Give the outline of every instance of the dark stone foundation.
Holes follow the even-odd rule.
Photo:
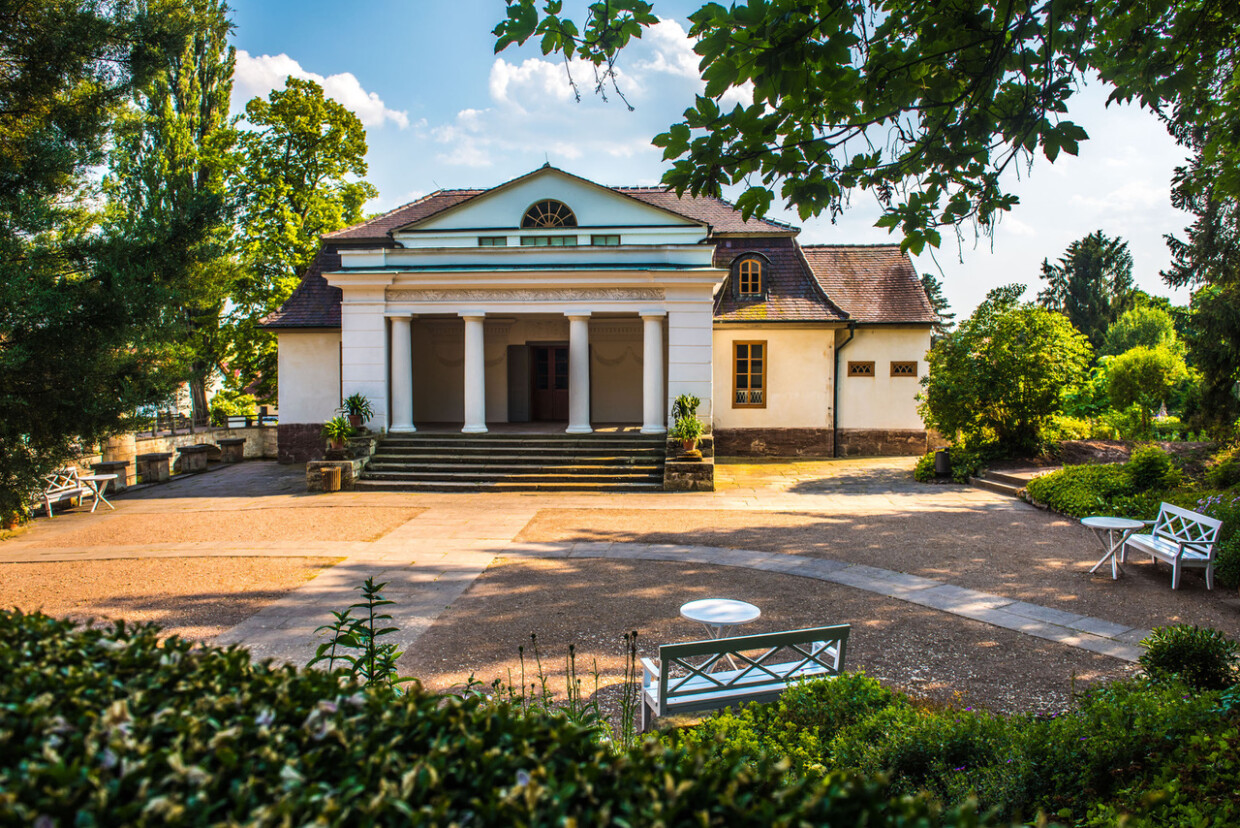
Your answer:
[[[927,432],[923,430],[877,429],[840,429],[838,433],[839,443],[839,456],[844,457],[879,456],[919,456],[926,453],[930,448],[932,443]]]
[[[716,429],[715,434],[715,453],[719,456],[758,457],[828,457],[832,456],[833,441],[831,429],[807,428],[754,428],[750,429]]]
[[[291,424],[279,423],[277,427],[277,461],[282,464],[304,463],[323,458],[326,447],[324,438],[321,436],[322,424]]]

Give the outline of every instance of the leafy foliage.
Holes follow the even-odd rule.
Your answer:
[[[380,625],[392,622],[392,617],[381,608],[395,604],[380,594],[386,583],[375,584],[373,577],[368,577],[359,588],[363,599],[342,611],[333,611],[333,622],[319,627],[316,632],[330,632],[330,637],[316,648],[316,654],[306,666],[310,667],[325,662],[329,671],[337,670],[336,662],[341,662],[351,678],[367,685],[378,685],[392,688],[411,679],[397,679],[396,663],[401,654],[394,644],[379,640],[397,631],[396,627]]]
[[[366,132],[359,118],[341,104],[324,96],[322,88],[313,81],[289,77],[284,88],[272,91],[268,99],[255,98],[246,105],[245,120],[250,127],[241,132],[233,187],[240,203],[239,232],[244,276],[236,282],[229,328],[234,367],[240,371],[242,385],[256,384],[259,400],[272,399],[276,388],[276,346],[274,336],[260,329],[261,318],[278,309],[291,294],[318,249],[320,235],[361,221],[363,204],[378,193],[374,187],[360,178],[366,174]]]
[[[1223,449],[1211,458],[1211,464],[1206,472],[1206,479],[1212,486],[1222,489],[1230,488],[1240,484],[1240,443]]]
[[[369,399],[359,392],[357,392],[345,398],[341,407],[341,411],[348,416],[359,416],[366,420],[371,419],[374,415],[374,409]]]
[[[1182,383],[1188,379],[1188,371],[1183,358],[1165,344],[1152,348],[1138,346],[1114,358],[1107,366],[1108,394],[1113,405],[1120,409],[1135,405],[1140,406],[1143,430],[1148,431],[1153,417],[1160,407]]]
[[[1176,681],[1154,684],[1141,680],[1117,682],[1078,697],[1075,709],[1062,715],[1005,717],[970,709],[922,707],[860,674],[846,674],[835,679],[812,681],[790,689],[777,702],[714,714],[695,727],[669,733],[663,738],[675,744],[711,750],[719,764],[760,761],[762,756],[783,756],[796,776],[822,777],[838,771],[865,769],[891,776],[894,789],[927,791],[946,804],[977,799],[979,806],[1001,819],[1033,822],[1039,812],[1058,816],[1070,823],[1085,816],[1098,802],[1108,802],[1133,775],[1183,761],[1179,748],[1192,736],[1218,727],[1221,697],[1213,691],[1190,693]],[[1206,804],[1205,814],[1218,814],[1217,806]]]
[[[560,825],[763,825],[978,826],[971,807],[943,814],[922,799],[892,798],[882,781],[838,773],[821,780],[790,779],[774,761],[723,763],[711,761],[704,750],[674,750],[652,743],[618,754],[597,742],[594,731],[559,714],[522,710],[503,698],[435,696],[414,685],[402,696],[356,683],[345,674],[252,663],[246,650],[194,645],[174,637],[161,642],[155,627],[76,628],[69,622],[5,611],[0,616],[0,788],[0,822],[7,824],[191,824]]]
[[[1041,279],[1047,282],[1047,286],[1038,296],[1039,304],[1066,316],[1075,328],[1085,334],[1096,349],[1102,345],[1108,329],[1133,300],[1132,259],[1126,243],[1121,239],[1108,237],[1100,230],[1071,244],[1056,265],[1043,261]]]
[[[1140,663],[1147,675],[1156,680],[1175,679],[1197,690],[1225,690],[1240,681],[1240,644],[1218,630],[1186,624],[1155,628],[1141,643],[1145,650],[1140,658]]]
[[[210,421],[212,425],[220,426],[226,425],[229,417],[252,417],[257,415],[257,402],[252,395],[224,388],[220,390],[212,397],[210,405]]]
[[[1138,492],[1173,489],[1179,486],[1181,479],[1181,474],[1169,455],[1159,447],[1152,445],[1143,445],[1134,449],[1124,468],[1134,491]]]
[[[323,438],[333,443],[342,443],[346,441],[355,434],[354,430],[345,417],[341,416],[336,416],[325,422],[322,427],[321,434]]]
[[[1087,341],[1064,317],[1041,308],[1018,304],[1019,288],[995,290],[952,335],[934,346],[927,357],[931,369],[923,382],[925,393],[919,411],[926,425],[946,435],[961,435],[978,443],[996,443],[1011,451],[1028,451],[1036,448],[1051,417],[1061,411],[1064,392],[1082,379],[1091,354]]]
[[[202,256],[204,205],[195,204],[164,222],[135,229],[101,228],[89,205],[96,203],[92,172],[103,163],[118,109],[159,72],[164,55],[179,52],[188,37],[181,22],[143,4],[97,0],[0,1],[0,50],[5,71],[0,72],[0,518],[20,513],[30,492],[39,487],[40,477],[76,453],[79,444],[88,446],[120,428],[126,414],[166,397],[180,377],[182,328],[173,312],[195,288],[186,278]]]
[[[1111,503],[1116,498],[1133,494],[1130,477],[1119,464],[1068,466],[1059,471],[1034,478],[1026,486],[1029,497],[1063,514],[1078,518],[1096,514],[1111,513]]]
[[[1099,355],[1119,355],[1136,347],[1157,348],[1162,345],[1182,355],[1184,347],[1177,334],[1174,320],[1169,312],[1161,308],[1146,304],[1135,307],[1125,312],[1107,329],[1102,346],[1099,350]]]
[[[226,184],[236,133],[228,116],[236,50],[227,43],[232,27],[227,18],[230,9],[224,0],[142,0],[146,8],[161,15],[189,34],[186,38],[158,51],[158,69],[149,80],[135,88],[133,102],[119,116],[115,143],[109,155],[109,173],[103,184],[108,200],[105,219],[120,231],[140,235],[176,222],[182,214],[197,215],[202,226],[201,249],[186,263],[182,281],[188,286],[176,312],[186,347],[184,373],[189,382],[194,416],[207,417],[206,382],[224,356],[219,322],[237,270],[231,256],[232,212]]]
[[[696,414],[701,399],[693,395],[683,394],[676,398],[671,411],[673,423],[668,435],[673,439],[685,441],[697,440],[703,432],[704,425]]]

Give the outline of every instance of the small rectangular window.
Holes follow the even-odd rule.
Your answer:
[[[576,246],[578,242],[576,236],[521,236],[521,246]]]
[[[620,235],[591,235],[591,246],[620,246]]]
[[[765,367],[767,360],[766,341],[734,342],[734,379],[733,408],[766,408],[766,399]]]
[[[875,363],[872,361],[860,361],[856,362],[850,361],[848,364],[848,377],[866,377],[873,378],[875,375]]]
[[[484,236],[478,238],[478,246],[507,246],[507,236]]]
[[[915,361],[892,361],[890,364],[890,377],[917,377],[918,373],[918,363]]]

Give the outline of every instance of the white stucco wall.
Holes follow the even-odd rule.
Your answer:
[[[840,351],[840,375],[839,426],[843,428],[864,429],[925,429],[916,411],[916,396],[922,389],[919,380],[929,371],[925,358],[931,344],[930,327],[875,326],[869,328],[859,327],[853,340]],[[909,361],[918,360],[918,377],[890,377],[891,361]],[[875,365],[874,377],[849,377],[847,365],[851,361],[873,361]],[[842,330],[839,336],[841,343],[847,336]]]
[[[714,351],[715,427],[722,429],[758,428],[831,428],[833,329],[776,325],[742,327],[729,325],[717,327],[713,333]],[[733,408],[733,343],[740,341],[767,341],[766,369],[767,403],[766,408]]]
[[[281,422],[291,424],[324,422],[334,416],[341,403],[340,386],[341,334],[337,332],[307,332],[281,331],[278,335],[278,397]]]

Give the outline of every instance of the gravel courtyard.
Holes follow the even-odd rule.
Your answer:
[[[1131,661],[1083,648],[1076,635],[1047,640],[1018,625],[1005,627],[862,587],[746,565],[745,555],[778,561],[862,565],[856,570],[968,588],[1022,603],[1025,612],[1074,612],[1090,623],[1123,629],[1183,621],[1240,632],[1234,596],[1206,592],[1195,575],[1172,593],[1168,573],[1135,561],[1118,581],[1086,573],[1101,551],[1078,524],[997,495],[958,486],[923,486],[910,480],[911,458],[869,460],[721,463],[716,493],[587,494],[373,493],[305,494],[301,468],[254,461],[118,496],[116,512],[69,510],[0,542],[0,604],[65,616],[149,620],[196,639],[243,643],[257,654],[303,663],[315,644],[314,628],[356,598],[355,588],[368,575],[387,581],[402,650],[401,671],[445,691],[469,679],[519,678],[518,648],[535,632],[553,685],[561,680],[567,646],[576,645],[578,670],[589,690],[591,666],[597,661],[605,703],[623,668],[621,635],[637,629],[642,655],[654,655],[660,643],[698,638],[702,630],[679,616],[679,605],[698,597],[736,597],[761,606],[763,617],[743,630],[756,632],[837,623],[853,625],[847,664],[925,697],[1008,711],[1061,709],[1080,688],[1132,672]],[[700,558],[704,547],[744,551],[732,566]],[[620,556],[645,555],[651,560],[608,559],[613,543]]]

